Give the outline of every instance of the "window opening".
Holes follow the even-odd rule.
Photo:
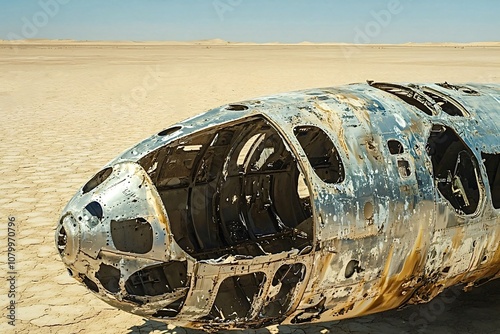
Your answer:
[[[238,124],[205,130],[199,133],[183,137],[181,143],[177,141],[151,153],[138,161],[141,165],[151,171],[150,176],[156,186],[165,207],[173,235],[180,247],[197,259],[212,259],[228,255],[262,256],[296,249],[303,252],[311,249],[314,231],[309,191],[296,159],[279,133],[264,119],[254,118]]]
[[[484,162],[487,172],[489,181],[490,189],[493,205],[495,209],[500,209],[500,154],[492,154],[482,153],[482,158]]]
[[[477,166],[477,161],[471,150],[455,132],[453,129],[439,125],[435,125],[432,130],[427,145],[427,152],[431,158],[433,169],[433,176],[439,191],[443,196],[454,208],[460,214],[472,214],[477,210],[480,199],[479,182],[479,172]]]
[[[336,148],[331,140],[325,132],[319,128],[314,126],[299,126],[294,129],[294,133],[301,146],[305,152],[310,163],[317,175],[322,180],[327,183],[341,183],[345,178],[344,166],[340,156]]]

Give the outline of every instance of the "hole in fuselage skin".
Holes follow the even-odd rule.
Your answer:
[[[66,247],[67,241],[67,234],[63,226],[61,226],[59,230],[58,236],[57,240],[58,250],[61,255],[63,255]]]
[[[399,173],[402,178],[406,178],[410,176],[411,174],[411,170],[410,165],[408,161],[403,159],[401,159],[397,161]]]
[[[364,206],[364,211],[363,209],[365,219],[368,220],[372,220],[373,218],[374,212],[374,208],[373,203],[369,202],[366,202]]]
[[[481,94],[479,92],[469,87],[465,86],[449,84],[450,83],[444,82],[446,83],[439,83],[435,84],[443,88],[459,92],[464,94],[478,96]]]
[[[255,118],[235,125],[211,129],[182,138],[182,144],[174,143],[151,153],[139,161],[142,166],[151,170],[150,175],[163,201],[175,240],[183,249],[198,260],[218,258],[226,254],[256,256],[278,253],[294,249],[303,250],[311,246],[313,238],[313,219],[308,186],[302,188],[299,196],[299,178],[302,174],[296,159],[279,133],[265,120]]]
[[[417,108],[421,111],[430,116],[434,115],[435,111],[434,107],[431,101],[426,98],[428,97],[424,94],[414,90],[412,88],[401,85],[386,83],[372,83],[371,86],[384,91],[393,95],[397,97],[408,104],[413,106]]]
[[[232,320],[248,318],[250,315],[251,308],[255,297],[260,296],[265,280],[265,274],[260,272],[239,276],[235,276],[227,278],[220,284],[215,301],[209,314],[205,320],[210,320],[223,321],[227,322]]]
[[[177,316],[184,303],[186,298],[181,298],[170,304],[166,307],[157,311],[156,313],[152,315],[153,317],[162,319],[169,318],[173,318]]]
[[[360,273],[359,261],[355,260],[351,260],[347,265],[345,271],[345,277],[348,278],[352,277],[356,272]]]
[[[404,152],[404,147],[402,143],[400,141],[396,140],[389,140],[387,143],[390,153],[393,155],[403,154]]]
[[[96,278],[100,281],[103,287],[110,292],[115,293],[120,291],[119,283],[120,277],[120,270],[114,267],[104,264],[100,264],[99,270],[96,274]]]
[[[226,110],[235,111],[241,111],[248,110],[249,108],[249,107],[244,105],[238,104],[231,104],[226,107]]]
[[[158,136],[167,136],[172,134],[178,131],[183,128],[180,126],[176,126],[164,130],[158,133]]]
[[[313,126],[299,126],[294,128],[294,133],[296,137],[307,156],[309,162],[317,175],[326,183],[341,183],[345,178],[344,166],[338,151],[333,143],[326,133],[320,128]]]
[[[104,169],[98,173],[90,180],[86,183],[82,189],[82,190],[84,194],[89,192],[94,189],[105,181],[111,174],[113,170],[111,167],[109,167]]]
[[[103,209],[101,205],[98,202],[94,201],[90,203],[84,208],[91,214],[91,215],[96,217],[100,220],[102,220],[103,216]]]
[[[453,207],[458,214],[473,214],[477,209],[480,199],[480,192],[479,188],[480,174],[477,161],[472,151],[464,142],[453,129],[440,125],[434,125],[429,138],[426,149],[428,154],[431,158],[433,169],[433,176],[438,189],[441,194]]]
[[[425,94],[434,100],[440,107],[445,113],[451,116],[469,116],[469,114],[462,105],[450,97],[440,93],[432,90],[428,88],[423,88]]]
[[[165,264],[148,267],[132,274],[125,284],[126,291],[131,295],[138,296],[156,296],[173,292],[177,289],[188,286],[189,281],[187,275],[187,266],[186,262],[171,261],[171,262]]]
[[[275,274],[272,281],[272,287],[279,287],[278,293],[268,300],[265,304],[259,316],[262,318],[276,318],[285,315],[289,309],[293,300],[294,293],[298,284],[304,280],[306,269],[304,265],[299,263],[300,264],[285,265],[281,266]]]
[[[493,207],[496,209],[500,209],[500,154],[492,154],[482,153],[482,158],[486,167],[489,183]]]

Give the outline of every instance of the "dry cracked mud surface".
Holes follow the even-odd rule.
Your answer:
[[[0,242],[0,304],[1,310],[0,333],[202,333],[194,330],[173,327],[122,312],[105,304],[68,276],[54,245],[54,230],[63,207],[78,189],[107,162],[132,145],[178,121],[219,105],[258,96],[311,87],[330,86],[367,80],[414,82],[500,82],[500,46],[368,46],[347,52],[341,46],[279,46],[157,45],[153,46],[121,45],[70,45],[48,42],[37,46],[0,43]],[[345,321],[301,326],[273,326],[265,329],[241,331],[245,333],[500,333],[500,281],[493,281],[466,294],[456,287],[445,292],[431,303]],[[9,215],[16,218],[16,327],[7,323],[7,222]]]

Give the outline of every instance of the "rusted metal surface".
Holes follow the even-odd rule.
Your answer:
[[[500,276],[500,85],[396,84],[370,82],[339,87],[292,92],[224,106],[179,123],[149,138],[123,153],[83,186],[64,209],[56,233],[56,244],[71,275],[108,303],[126,311],[176,325],[210,330],[338,320],[384,311],[410,303],[427,302],[451,285],[465,284],[467,289]]]

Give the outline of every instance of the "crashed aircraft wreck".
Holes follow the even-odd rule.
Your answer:
[[[500,277],[500,85],[400,84],[370,82],[334,88],[304,90],[223,106],[184,121],[146,139],[113,160],[83,186],[64,209],[55,234],[56,245],[70,274],[108,304],[138,315],[181,326],[211,330],[338,320],[366,315],[410,304],[427,302],[448,287],[463,283],[467,289]]]

